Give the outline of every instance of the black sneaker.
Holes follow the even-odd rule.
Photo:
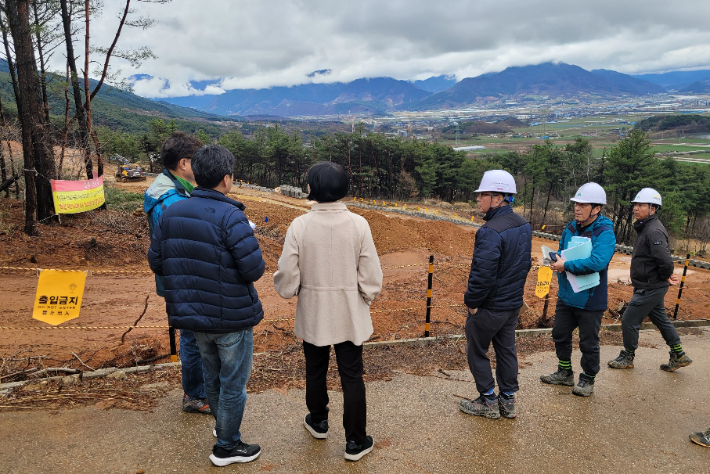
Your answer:
[[[328,421],[324,420],[314,424],[310,413],[305,416],[304,423],[305,427],[314,438],[319,439],[326,439],[328,436]]]
[[[240,440],[236,446],[230,451],[215,445],[213,448],[213,453],[209,458],[212,463],[216,466],[223,467],[235,463],[247,463],[256,459],[260,454],[261,450],[259,446],[255,444],[251,445],[247,444]]]
[[[209,415],[213,414],[212,413],[206,399],[193,398],[184,393],[182,404],[182,411],[189,413],[199,413]]]
[[[633,355],[625,350],[621,350],[619,356],[615,359],[608,362],[609,367],[617,369],[630,369],[634,367],[634,355]]]
[[[548,375],[541,375],[540,379],[543,383],[561,385],[570,386],[574,386],[574,371],[567,369],[562,369],[558,367],[558,370],[552,374]]]
[[[704,447],[710,447],[710,429],[706,430],[708,431],[702,432],[698,432],[694,433],[689,436],[690,440],[694,443]]]
[[[372,451],[374,447],[374,442],[372,436],[367,436],[366,441],[362,444],[358,444],[353,441],[347,441],[344,457],[346,460],[353,461],[357,461]]]

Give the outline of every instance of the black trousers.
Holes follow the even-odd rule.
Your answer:
[[[622,324],[624,348],[635,351],[638,347],[639,331],[642,323],[647,315],[653,324],[660,330],[661,334],[668,346],[672,346],[681,342],[676,329],[670,321],[665,309],[664,300],[668,287],[653,289],[635,289],[632,297],[622,317]]]
[[[600,357],[599,334],[604,311],[589,311],[566,305],[559,298],[556,305],[554,326],[552,332],[552,337],[555,344],[558,359],[569,361],[572,355],[572,337],[575,329],[579,327],[579,346],[582,353],[581,366],[585,374],[592,376],[596,375],[600,369]]]
[[[478,392],[482,394],[494,388],[495,384],[492,374],[490,362],[487,353],[492,341],[496,356],[496,377],[500,392],[518,392],[518,362],[515,341],[515,330],[520,310],[494,311],[479,307],[475,313],[469,312],[466,322],[465,331],[467,342],[467,355],[469,367],[474,378]]]
[[[344,404],[343,424],[347,441],[353,441],[362,445],[366,440],[366,391],[362,376],[363,372],[363,345],[357,346],[350,341],[334,345],[343,392]],[[328,419],[328,406],[329,400],[327,389],[326,377],[328,369],[330,353],[330,346],[315,346],[304,341],[303,345],[306,365],[306,404],[314,422],[319,422]]]

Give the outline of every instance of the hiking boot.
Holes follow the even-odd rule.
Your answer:
[[[362,444],[358,444],[353,441],[347,441],[346,446],[344,457],[346,460],[353,461],[357,461],[372,451],[374,447],[374,442],[372,436],[367,436],[365,442]]]
[[[540,376],[540,379],[543,383],[559,385],[572,386],[574,385],[574,371],[567,369],[562,369],[558,367],[558,370],[552,374],[548,375],[544,375]]]
[[[328,436],[328,420],[323,420],[317,423],[313,423],[311,415],[310,413],[305,416],[304,423],[305,427],[314,438],[319,439],[326,439]]]
[[[498,419],[500,415],[498,400],[494,399],[490,400],[482,395],[474,400],[461,400],[460,405],[460,410],[467,414],[475,416],[482,416],[491,419]]]
[[[499,412],[502,417],[509,419],[513,419],[516,417],[515,400],[514,398],[506,398],[502,396],[499,396],[498,401]]]
[[[593,392],[594,383],[595,379],[585,374],[580,374],[579,381],[574,387],[572,391],[573,394],[579,396],[586,397],[590,396]]]
[[[669,364],[663,364],[659,367],[663,370],[668,372],[672,372],[682,367],[690,365],[693,361],[683,352],[678,353],[670,351],[670,355]]]
[[[710,447],[710,427],[707,431],[703,432],[696,432],[690,435],[689,439],[694,443],[704,447]]]
[[[261,450],[259,446],[255,444],[251,445],[247,444],[240,440],[237,444],[231,451],[217,446],[213,446],[213,453],[209,458],[212,463],[216,466],[223,467],[235,463],[245,463],[250,462],[257,458],[260,454]]]
[[[209,415],[213,414],[212,413],[206,399],[193,398],[184,393],[182,404],[182,411],[189,413],[199,413]]]
[[[633,360],[634,362],[634,355],[631,354],[624,350],[621,350],[619,356],[615,359],[608,362],[609,367],[617,369],[630,369],[634,367]]]

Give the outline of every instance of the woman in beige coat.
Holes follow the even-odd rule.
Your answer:
[[[295,219],[288,230],[274,281],[276,291],[284,298],[298,297],[294,329],[296,336],[302,339],[306,364],[306,403],[309,410],[303,424],[315,439],[326,439],[328,431],[328,399],[326,379],[331,345],[334,344],[344,397],[344,410],[343,421],[346,437],[345,459],[357,461],[373,449],[373,438],[366,435],[366,397],[363,379],[362,344],[371,336],[373,329],[370,314],[370,304],[381,291],[382,273],[379,260],[368,223],[363,217],[349,212],[344,204],[336,201],[346,196],[348,189],[348,175],[341,166],[331,162],[318,162],[308,170],[309,199],[317,201],[310,212]]]

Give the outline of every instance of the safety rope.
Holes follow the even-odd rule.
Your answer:
[[[105,270],[81,269],[77,270],[63,269],[56,269],[32,267],[0,266],[0,270],[19,271],[27,271],[36,272],[41,270],[62,271],[88,271],[95,275],[98,274],[153,274],[152,270]],[[423,264],[412,264],[396,266],[390,266],[380,267],[384,270],[397,269],[415,267],[428,266],[428,262]],[[435,263],[434,266],[470,267],[469,263],[462,264],[446,263]],[[272,275],[276,272],[266,272],[262,275]]]
[[[95,330],[118,329],[127,329],[131,328],[136,329],[165,329],[171,327],[168,325],[134,325],[132,326],[44,326],[22,327],[6,327],[0,326],[0,330],[43,330],[60,329],[83,330]],[[286,318],[264,319],[259,322],[269,322],[288,321],[295,320],[295,318]]]

